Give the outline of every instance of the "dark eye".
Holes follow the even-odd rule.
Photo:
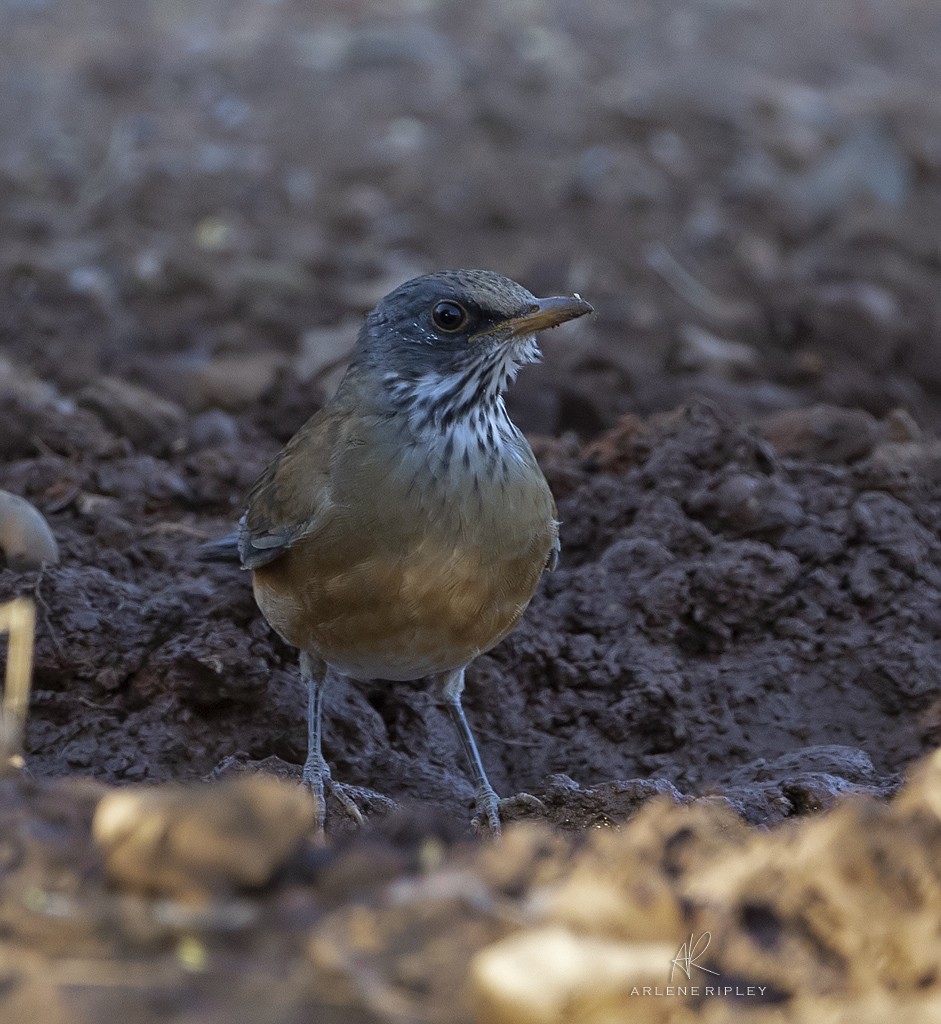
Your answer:
[[[452,301],[439,301],[432,310],[432,318],[436,327],[446,332],[454,332],[461,329],[467,322],[468,318],[467,312],[459,303]]]

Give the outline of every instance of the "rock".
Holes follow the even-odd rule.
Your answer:
[[[430,27],[422,25],[398,25],[394,28],[381,26],[360,28],[348,34],[344,48],[344,57],[347,67],[355,69],[407,66],[454,68],[456,73],[457,60],[453,48],[446,36]]]
[[[867,481],[870,486],[904,494],[911,491],[912,487],[922,486],[926,483],[937,484],[941,479],[941,441],[932,439],[904,441],[886,441],[879,444],[864,463],[859,464],[859,479]]]
[[[813,220],[819,220],[837,213],[849,204],[860,199],[901,206],[909,196],[913,182],[913,170],[910,159],[901,149],[892,132],[876,118],[864,118],[847,135],[844,141],[816,165],[790,179],[786,190],[787,196],[799,211]]]
[[[890,443],[902,443],[918,441],[922,440],[923,434],[920,428],[908,411],[901,408],[893,409],[885,418],[886,441]]]
[[[523,892],[533,889],[544,890],[559,882],[559,865],[569,863],[570,844],[568,838],[559,830],[550,829],[542,822],[515,822],[507,828],[500,844],[486,844],[481,846],[476,871],[491,889],[503,892]]]
[[[663,200],[668,188],[667,178],[663,172],[639,153],[628,150],[617,150],[604,145],[594,145],[584,150],[580,155],[574,168],[574,176],[571,187],[574,195],[579,199],[603,204],[622,205],[653,203]]]
[[[81,390],[75,399],[79,405],[95,413],[104,424],[118,434],[127,437],[138,449],[158,454],[169,452],[185,442],[185,415],[183,410],[174,403],[158,397],[148,390],[115,377],[102,377]]]
[[[51,383],[41,380],[27,368],[0,355],[0,395],[14,395],[31,404],[44,405],[61,402],[58,392]]]
[[[597,785],[583,787],[564,774],[556,774],[549,777],[545,790],[539,795],[545,806],[547,819],[557,825],[571,826],[577,822],[579,827],[583,828],[625,821],[647,800],[656,795],[677,802],[682,798],[680,792],[666,779],[632,779],[598,783]]]
[[[905,321],[900,301],[895,292],[888,288],[869,281],[857,280],[820,285],[815,290],[814,299],[823,308],[832,310],[836,318],[847,320],[862,332],[891,329]]]
[[[756,353],[753,347],[745,343],[724,339],[694,324],[683,324],[679,329],[679,338],[673,351],[668,358],[668,364],[672,369],[686,371],[706,371],[726,376],[737,376],[756,367],[757,359]]]
[[[608,939],[635,942],[672,941],[675,936],[682,933],[685,926],[681,907],[670,882],[641,858],[633,857],[623,847],[607,862],[608,871],[600,870],[596,858],[583,858],[548,898],[551,917],[554,922],[580,932],[603,936]],[[616,872],[609,869],[617,864],[621,870]]]
[[[825,744],[772,758],[759,758],[728,774],[720,790],[744,821],[766,822],[831,808],[851,794],[862,794],[874,797],[889,798],[897,788],[898,779],[877,772],[867,754],[862,750],[837,744]]]
[[[576,934],[562,927],[545,927],[521,932],[495,943],[478,954],[471,963],[471,978],[478,1009],[478,1019],[493,1024],[554,1024],[577,1020],[582,1024],[599,1024],[620,1019],[636,1022],[666,1020],[659,1001],[631,995],[632,988],[662,982],[669,973],[669,965],[677,950],[673,944],[651,943],[625,943]]]
[[[195,449],[210,447],[225,447],[236,444],[240,437],[237,423],[231,415],[219,409],[210,409],[205,412],[195,416],[189,421],[188,440],[191,447]]]
[[[0,491],[0,567],[5,566],[15,571],[22,572],[40,569],[59,563],[58,547],[49,525],[39,511],[31,504],[21,497],[6,491]]]
[[[718,529],[730,531],[740,535],[754,535],[800,524],[805,517],[797,490],[782,480],[757,474],[733,473],[723,479],[714,487],[694,493],[689,500],[690,510]]]
[[[325,394],[333,394],[344,372],[362,322],[358,318],[344,320],[338,326],[314,328],[305,331],[301,338],[299,351],[294,362],[294,370],[302,382],[315,381],[321,385]]]
[[[193,241],[198,248],[213,253],[230,253],[235,247],[238,231],[237,227],[229,220],[223,217],[207,217],[198,222],[194,230]],[[207,145],[203,149],[204,163],[210,164],[214,170],[216,153],[226,154],[225,148]],[[218,170],[229,166],[229,162],[224,155],[218,158]]]
[[[93,821],[93,837],[105,857],[108,874],[115,883],[127,888],[190,897],[265,885],[296,850],[313,828],[315,808],[308,792],[264,775],[239,776],[216,783],[129,788],[109,794],[98,804]]]
[[[743,847],[693,871],[683,887],[693,907],[693,931],[711,930],[716,966],[723,976],[747,977],[750,984],[769,986],[779,999],[823,993],[856,996],[883,991],[912,994],[934,983],[941,961],[941,947],[936,928],[937,907],[941,904],[941,879],[937,867],[941,830],[931,816],[919,817],[913,810],[921,801],[913,788],[910,806],[887,805],[870,799],[847,799],[827,814],[805,819],[798,829],[753,833]]]
[[[937,751],[916,764],[903,788],[896,799],[895,806],[904,814],[931,820],[941,825],[941,751]]]
[[[808,408],[781,411],[765,417],[759,424],[760,431],[781,455],[818,460],[836,464],[844,464],[856,461],[870,454],[882,437],[883,429],[872,415],[860,409],[845,409],[829,405],[818,405]]]
[[[260,352],[248,354],[235,353],[220,355],[188,373],[186,391],[188,406],[196,412],[215,407],[234,413],[242,411],[245,406],[255,404],[274,382],[279,369],[283,366],[285,359],[278,353]]]

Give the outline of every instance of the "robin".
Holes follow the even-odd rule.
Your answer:
[[[489,782],[461,703],[466,666],[500,642],[518,623],[544,571],[555,568],[559,547],[556,503],[529,445],[506,411],[503,394],[522,366],[540,359],[535,334],[593,311],[578,295],[538,299],[522,286],[490,270],[455,270],[414,278],[384,297],[364,321],[347,371],[334,397],[297,432],[252,488],[237,534],[203,547],[204,558],[219,559],[237,553],[243,567],[252,571],[255,600],[269,624],[300,653],[300,669],[309,689],[308,752],[302,776],[317,798],[322,831],[327,786],[356,821],[363,819],[347,788],[333,781],[320,747],[323,694],[339,676],[360,680],[435,679],[467,757],[476,790],[477,820],[494,835],[500,834],[500,799]]]

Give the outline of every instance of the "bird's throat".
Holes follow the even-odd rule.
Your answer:
[[[447,376],[427,376],[416,380],[390,379],[386,382],[399,419],[413,443],[415,456],[419,453],[434,475],[460,484],[462,480],[483,481],[509,477],[531,459],[528,446],[522,434],[510,418],[504,403],[503,392],[512,381],[523,362],[534,362],[539,352],[533,341],[531,350],[524,352],[501,352],[473,367]]]
[[[498,436],[500,428],[508,424],[515,431],[507,416],[502,397],[522,366],[539,360],[540,353],[534,336],[527,336],[486,350],[445,373],[433,372],[413,378],[389,375],[384,382],[393,405],[408,418],[411,429],[417,434],[439,434],[455,427],[473,433],[487,443],[489,438]]]

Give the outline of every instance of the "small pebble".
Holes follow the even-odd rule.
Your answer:
[[[58,563],[59,556],[57,543],[47,522],[35,507],[23,498],[5,491],[0,491],[0,567],[5,566],[15,571],[22,572],[40,569]]]

